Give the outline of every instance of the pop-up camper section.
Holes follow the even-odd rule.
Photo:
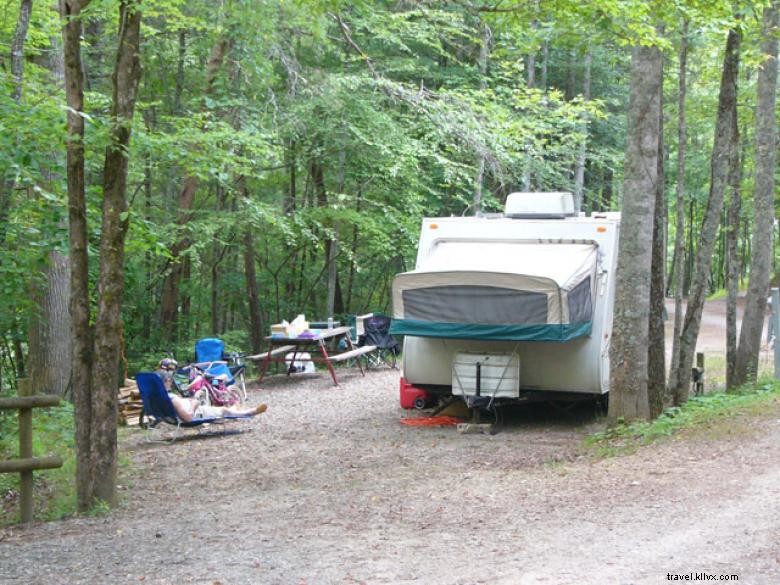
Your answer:
[[[566,341],[590,334],[598,254],[598,247],[593,243],[563,243],[556,241],[520,241],[460,240],[437,240],[432,248],[423,268],[398,275],[393,284],[394,332],[399,334],[458,339],[520,341]]]
[[[393,283],[393,333],[405,336],[402,386],[462,394],[474,391],[472,383],[462,383],[470,363],[488,367],[484,372],[494,374],[494,390],[501,396],[519,396],[522,390],[581,392],[600,394],[608,390],[608,350],[619,222],[616,214],[575,217],[570,193],[517,193],[508,197],[506,213],[499,218],[465,217],[424,219],[415,270],[397,275]],[[503,370],[495,369],[499,363],[504,364]]]

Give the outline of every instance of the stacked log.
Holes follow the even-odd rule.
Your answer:
[[[124,386],[119,389],[118,394],[118,424],[126,426],[138,426],[140,422],[140,416],[142,409],[142,403],[139,390],[135,381],[130,379],[126,379]]]

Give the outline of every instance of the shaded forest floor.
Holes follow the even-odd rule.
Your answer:
[[[398,407],[398,372],[383,369],[361,377],[357,371],[343,370],[341,387],[333,388],[326,373],[291,379],[276,375],[250,393],[252,402],[267,401],[270,411],[244,426],[247,433],[161,445],[145,444],[140,430],[122,432],[121,452],[132,461],[121,476],[122,506],[104,517],[74,519],[0,531],[0,583],[27,584],[63,583],[344,584],[350,583],[489,584],[667,583],[667,573],[736,574],[744,584],[780,583],[780,405],[776,400],[765,411],[745,413],[620,457],[599,460],[581,441],[604,424],[589,405],[566,411],[542,404],[511,410],[503,431],[496,435],[461,435],[453,428],[410,428],[398,422],[411,414]]]

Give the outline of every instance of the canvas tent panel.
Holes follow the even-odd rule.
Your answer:
[[[446,338],[516,340],[563,341],[590,334],[593,302],[592,291],[598,257],[597,246],[590,243],[545,243],[443,240],[434,245],[428,257],[417,270],[397,275],[393,285],[394,322],[392,332],[399,334]]]
[[[569,292],[567,296],[568,303],[569,321],[574,322],[589,320],[592,314],[592,278],[589,276]]]
[[[548,300],[545,293],[521,291],[491,286],[460,286],[450,285],[411,289],[402,291],[405,318],[427,321],[488,324],[501,325],[509,321],[533,324],[547,324]]]
[[[443,239],[435,243],[421,267],[425,272],[440,272],[445,271],[505,273],[537,278],[543,281],[553,281],[560,287],[566,289],[581,282],[591,271],[597,260],[597,247],[590,243],[560,243],[525,241],[508,242],[504,241],[452,240]]]

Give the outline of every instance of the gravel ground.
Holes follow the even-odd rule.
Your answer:
[[[399,424],[400,418],[418,415],[399,409],[397,371],[371,371],[363,378],[357,370],[340,370],[341,385],[334,388],[326,372],[292,377],[272,376],[250,391],[250,402],[267,401],[269,412],[252,421],[239,423],[246,433],[149,445],[139,429],[122,435],[121,450],[133,463],[121,476],[122,507],[103,517],[74,519],[0,530],[0,584],[124,583],[279,584],[307,585],[364,583],[467,584],[667,584],[667,573],[737,574],[743,584],[780,584],[780,404],[760,416],[721,423],[704,432],[638,450],[630,456],[598,460],[584,453],[580,440],[602,424],[589,406],[568,410],[529,405],[509,412],[504,430],[494,436],[460,434],[453,428],[414,428]]]

